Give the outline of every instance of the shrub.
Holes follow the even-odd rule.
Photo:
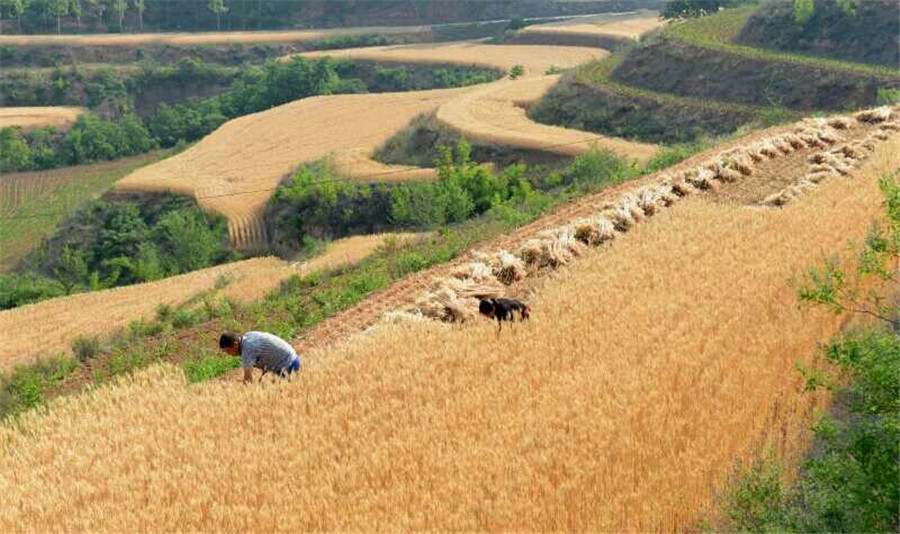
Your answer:
[[[200,314],[194,311],[183,309],[175,311],[172,315],[171,321],[172,327],[178,329],[188,327],[198,323],[201,319]]]
[[[96,336],[87,336],[79,335],[72,341],[72,349],[75,356],[78,361],[83,362],[93,358],[100,354],[102,346],[100,339]]]
[[[514,80],[520,77],[524,74],[524,67],[519,64],[512,66],[508,74],[509,78]]]

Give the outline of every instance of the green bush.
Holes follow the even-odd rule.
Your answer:
[[[185,309],[176,310],[172,315],[171,322],[173,328],[179,329],[188,327],[198,323],[202,318],[200,313]]]
[[[102,347],[101,340],[96,336],[89,336],[79,335],[72,341],[72,349],[75,356],[78,361],[83,362],[93,358],[100,354]]]

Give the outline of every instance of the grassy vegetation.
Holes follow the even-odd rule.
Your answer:
[[[134,170],[170,156],[174,150],[155,150],[145,154],[115,161],[46,171],[0,175],[0,202],[2,222],[0,226],[0,272],[8,271],[56,227],[58,223],[75,212],[82,204],[99,196],[111,188],[114,183]]]
[[[667,26],[663,33],[667,37],[685,42],[698,47],[732,53],[754,59],[846,71],[896,80],[898,73],[898,69],[885,66],[866,65],[813,56],[779,52],[736,44],[732,41],[755,10],[757,6],[746,6],[744,7],[724,10],[714,15],[696,18]]]

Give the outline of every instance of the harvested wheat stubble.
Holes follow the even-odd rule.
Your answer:
[[[0,108],[0,128],[19,126],[25,129],[49,126],[63,127],[72,124],[83,114],[87,112],[86,108],[78,107],[12,107]]]
[[[304,99],[230,121],[189,149],[167,160],[138,170],[117,183],[116,188],[123,191],[166,191],[194,196],[204,209],[220,213],[228,217],[231,242],[239,248],[253,248],[266,242],[262,217],[266,203],[280,181],[300,164],[333,155],[338,162],[344,161],[340,155],[342,151],[371,153],[419,114],[431,112],[454,96],[472,88],[386,94],[321,96]]]
[[[799,311],[789,279],[825,253],[842,250],[848,238],[862,239],[882,206],[876,180],[883,170],[897,167],[900,155],[883,147],[860,168],[856,181],[833,180],[806,201],[781,210],[736,209],[695,196],[657,215],[659,223],[638,225],[634,236],[616,243],[616,253],[592,252],[559,276],[547,281],[533,300],[533,319],[505,335],[499,351],[494,325],[452,328],[430,322],[406,321],[368,333],[333,350],[308,352],[300,379],[249,388],[223,381],[188,387],[180,372],[170,367],[154,367],[117,386],[51,402],[50,410],[26,414],[17,425],[0,428],[0,531],[390,531],[567,532],[598,531],[681,531],[691,527],[728,479],[735,463],[772,448],[793,461],[807,448],[810,415],[823,398],[805,393],[795,362],[809,363],[817,344],[837,332],[843,320],[824,310]]]
[[[537,123],[527,117],[525,107],[538,100],[558,81],[559,75],[548,75],[525,80],[502,80],[461,96],[440,107],[436,115],[437,121],[461,133],[469,139],[489,143],[573,156],[599,148],[608,149],[620,156],[645,162],[654,156],[660,148],[656,145],[637,142],[565,128]]]
[[[568,20],[527,26],[520,31],[526,34],[559,35],[584,35],[620,38],[627,40],[636,40],[644,34],[660,27],[665,24],[655,12],[642,12],[637,16],[622,18],[610,18],[596,22],[584,22],[582,18],[575,18]]]
[[[523,77],[542,76],[550,67],[568,68],[608,56],[609,52],[601,49],[584,47],[514,45],[493,45],[476,42],[460,42],[456,43],[445,43],[402,45],[308,52],[302,53],[303,57],[316,58],[327,56],[339,58],[368,61],[404,63],[475,65],[507,71],[517,64],[523,67]],[[293,56],[286,56],[285,61]]]
[[[283,261],[273,258],[257,258],[205,269],[153,282],[61,297],[0,312],[0,330],[3,334],[3,342],[0,346],[0,368],[9,369],[18,364],[26,364],[41,356],[69,351],[71,342],[78,335],[107,335],[117,328],[124,327],[135,320],[152,318],[159,304],[176,305],[181,304],[197,294],[214,288],[218,279],[232,280],[236,287],[227,291],[229,296],[239,299],[245,295],[254,299],[292,272]]]
[[[429,26],[400,26],[398,27],[363,27],[316,30],[270,31],[203,32],[189,33],[153,33],[124,35],[120,34],[76,35],[20,35],[0,36],[0,45],[33,46],[62,45],[67,46],[141,46],[151,44],[186,45],[202,45],[258,43],[306,42],[335,37],[374,34],[409,34],[430,32]]]

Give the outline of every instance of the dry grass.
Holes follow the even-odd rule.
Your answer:
[[[563,21],[529,26],[520,31],[524,33],[559,35],[581,35],[602,36],[635,40],[644,34],[658,28],[664,24],[655,12],[643,12],[636,16],[627,18],[615,18],[609,17],[597,22],[585,22],[581,17]]]
[[[549,75],[523,80],[502,80],[460,96],[440,107],[436,115],[438,121],[462,133],[468,139],[571,156],[577,155],[598,147],[608,149],[621,156],[644,162],[650,159],[659,149],[656,145],[631,141],[570,129],[536,123],[526,116],[525,107],[540,99],[557,81],[559,76]]]
[[[201,292],[213,290],[219,277],[232,280],[235,287],[226,287],[227,295],[237,300],[258,298],[294,271],[284,262],[275,258],[256,258],[205,269],[154,282],[57,298],[0,312],[0,330],[3,334],[3,342],[0,346],[0,369],[8,369],[18,364],[27,364],[35,358],[49,353],[69,351],[71,341],[78,335],[107,335],[117,328],[124,327],[134,320],[152,319],[159,304],[178,305]]]
[[[142,46],[152,44],[183,45],[204,45],[254,43],[308,42],[333,37],[373,34],[401,34],[430,32],[430,28],[426,26],[401,26],[397,27],[366,27],[319,30],[209,32],[185,33],[104,34],[86,35],[20,35],[0,36],[0,45],[29,46],[45,46],[49,45],[72,46]]]
[[[0,531],[480,531],[673,531],[686,529],[713,500],[735,463],[770,445],[789,457],[806,448],[809,419],[816,402],[803,388],[794,362],[809,360],[817,343],[838,331],[843,319],[822,311],[800,311],[789,278],[826,254],[842,250],[847,238],[862,238],[881,207],[875,177],[900,165],[900,150],[886,144],[847,179],[830,180],[803,201],[778,211],[725,205],[697,195],[635,227],[610,250],[596,249],[544,285],[533,300],[533,320],[498,339],[488,322],[462,328],[421,321],[381,327],[336,348],[308,353],[300,380],[248,388],[235,383],[211,383],[188,389],[177,369],[159,366],[115,387],[52,402],[49,411],[28,413],[17,427],[0,429]]]
[[[49,126],[65,127],[74,122],[81,115],[88,111],[81,107],[61,107],[16,107],[0,108],[0,128],[18,126],[25,129]]]
[[[311,52],[300,54],[306,57],[319,57],[328,56],[368,61],[408,63],[474,65],[507,71],[515,65],[522,65],[524,70],[523,77],[540,76],[552,67],[569,68],[597,59],[605,57],[610,53],[602,49],[583,47],[512,45],[492,45],[475,42],[400,45]]]

